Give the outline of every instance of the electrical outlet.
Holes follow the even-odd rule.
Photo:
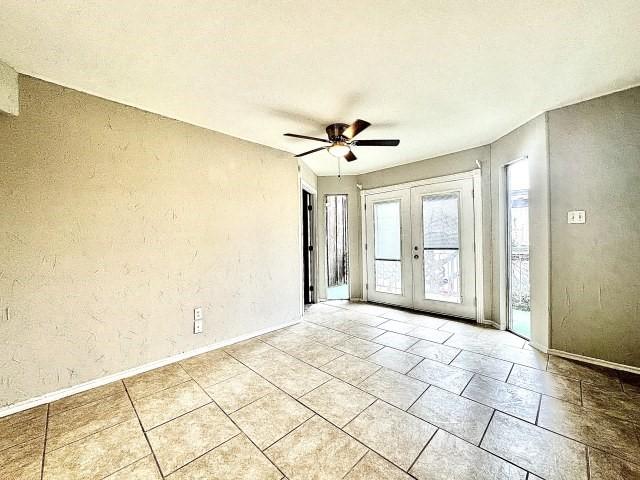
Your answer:
[[[580,210],[576,211],[570,211],[568,212],[567,221],[568,224],[582,224],[586,223],[586,216],[585,211],[581,211]]]
[[[196,307],[194,310],[194,320],[202,320],[203,318],[203,311],[202,307]]]
[[[194,334],[199,334],[203,332],[203,320],[195,320],[194,323]]]

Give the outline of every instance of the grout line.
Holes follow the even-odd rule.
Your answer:
[[[427,442],[413,461],[409,467],[406,471],[409,472],[413,467],[423,453],[431,442],[437,433],[440,427],[436,427],[436,429]]]
[[[495,415],[496,409],[493,409],[493,411],[489,420],[489,422],[487,422],[487,424],[481,437],[479,442],[478,443],[478,447],[481,448],[480,446],[482,443],[490,425]]]
[[[129,400],[131,407],[133,410],[137,419],[142,432],[148,445],[150,451],[153,456],[155,462],[159,472],[162,478],[166,478],[165,477],[160,467],[159,462],[154,451],[150,442],[146,431],[145,431],[137,411],[134,405],[127,387],[123,382],[126,394]],[[141,460],[137,459],[136,461]]]
[[[50,407],[51,403],[48,403],[47,406],[46,418],[45,423],[45,431],[42,456],[41,465],[40,479],[43,480],[44,478],[44,470],[45,462],[46,448],[48,432],[49,420]]]
[[[230,415],[226,413],[218,403],[210,397],[212,401],[212,403],[216,405],[220,410],[235,427],[239,430],[240,434],[244,435],[254,446],[258,451],[263,452],[254,442],[240,427],[230,416]],[[266,454],[263,454],[264,456],[278,471],[281,474],[286,477],[286,476],[282,470],[276,465],[271,460]],[[237,359],[231,355],[227,352],[224,353],[226,353],[247,368],[249,368]],[[196,379],[192,377],[195,383],[199,386],[204,390],[199,384]],[[221,445],[218,445],[212,449],[205,453],[208,453],[216,448]],[[268,394],[261,397],[261,399],[265,397],[270,394]],[[234,439],[237,435],[233,437]],[[178,468],[176,471],[179,470]],[[230,377],[233,378],[235,377]],[[205,392],[206,394],[206,389]]]
[[[413,401],[409,407],[404,410],[405,411],[408,413],[410,413],[409,411],[424,395],[431,387],[432,386],[431,384],[427,384],[427,388]]]

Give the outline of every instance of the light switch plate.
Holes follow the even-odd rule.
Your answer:
[[[203,320],[195,320],[194,323],[194,334],[198,334],[203,332]]]
[[[568,214],[568,221],[567,219],[568,224],[582,224],[586,223],[586,215],[585,211],[579,210],[575,210],[577,211],[569,211]]]
[[[194,310],[194,320],[202,320],[203,318],[203,312],[202,307],[196,307]]]

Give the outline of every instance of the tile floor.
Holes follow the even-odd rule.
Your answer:
[[[637,376],[609,371],[538,353],[517,336],[464,323],[367,304],[332,302],[311,306],[300,324],[0,419],[0,479],[169,479],[302,479],[414,479],[425,480],[466,479],[508,479],[619,480],[640,479],[640,381]]]

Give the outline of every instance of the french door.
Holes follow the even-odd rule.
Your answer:
[[[473,178],[465,179],[412,187],[386,192],[365,195],[367,279],[367,298],[373,301],[466,318],[476,318],[476,277],[475,272]]]

